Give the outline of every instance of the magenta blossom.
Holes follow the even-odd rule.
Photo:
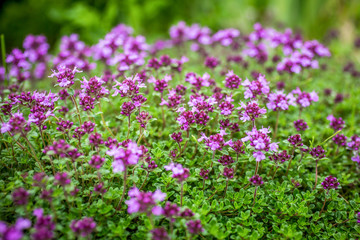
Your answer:
[[[252,100],[254,101],[251,101],[246,104],[242,102],[240,102],[240,107],[236,108],[241,111],[239,111],[239,119],[243,121],[243,122],[250,121],[255,121],[256,118],[258,118],[262,117],[262,115],[266,114],[266,110],[265,108],[261,108],[256,100]]]
[[[156,190],[155,192],[140,192],[138,188],[134,187],[129,190],[128,195],[130,196],[130,200],[125,201],[128,207],[128,213],[131,214],[139,212],[140,213],[145,213],[148,215],[152,214],[151,213],[155,215],[159,215],[163,214],[163,210],[157,203],[165,200],[166,194],[161,192],[160,190]]]
[[[257,80],[251,82],[247,79],[242,83],[243,87],[244,85],[246,89],[244,95],[245,99],[251,98],[255,98],[258,96],[263,94],[266,95],[270,92],[269,83],[265,78],[265,76],[260,74],[257,79]]]
[[[105,153],[108,155],[114,157],[114,160],[112,164],[113,168],[113,172],[115,173],[124,171],[126,166],[129,165],[133,165],[137,164],[139,160],[142,155],[142,150],[138,147],[136,143],[130,141],[129,143],[128,143],[126,148],[121,146],[112,146],[112,148]]]
[[[179,182],[183,182],[184,180],[190,176],[189,171],[189,169],[185,168],[180,164],[171,163],[168,165],[164,166],[165,170],[170,171],[172,171],[173,174],[172,177],[178,179]]]
[[[51,78],[55,77],[59,80],[56,81],[58,82],[60,87],[66,88],[72,86],[74,83],[75,73],[83,72],[74,67],[73,69],[63,66],[58,66],[57,68],[57,72],[53,70],[53,74],[48,77],[52,77]]]
[[[250,131],[246,132],[247,136],[241,139],[243,142],[250,141],[250,145],[254,148],[253,156],[255,157],[256,161],[260,161],[265,159],[265,155],[262,151],[268,152],[269,150],[275,152],[276,152],[278,148],[278,144],[276,143],[272,143],[270,138],[268,135],[270,132],[269,128],[265,128],[259,129],[254,128]]]
[[[312,102],[316,102],[320,99],[319,98],[316,92],[314,91],[310,93],[304,92],[301,91],[300,88],[298,88],[292,91],[292,92],[295,98],[296,98],[296,102],[299,106],[300,104],[300,108],[304,108],[310,106]]]
[[[268,108],[274,111],[288,110],[288,109],[290,105],[295,106],[296,104],[295,100],[296,100],[292,94],[291,93],[287,95],[282,91],[278,91],[274,93],[270,93],[268,97],[269,102],[266,104]]]

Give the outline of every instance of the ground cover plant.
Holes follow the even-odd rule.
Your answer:
[[[88,46],[75,34],[62,37],[59,48],[51,51],[44,36],[29,35],[24,41],[22,47],[3,54],[6,64],[0,68],[1,92],[1,161],[0,239],[266,239],[356,239],[360,237],[359,156],[360,139],[358,135],[360,92],[357,81],[359,74],[356,64],[343,62],[326,46],[315,40],[308,40],[289,29],[276,30],[256,24],[252,33],[243,33],[236,29],[225,29],[215,32],[206,27],[181,22],[170,28],[170,38],[148,44],[144,36],[135,36],[131,27],[121,24],[116,27],[94,46]]]

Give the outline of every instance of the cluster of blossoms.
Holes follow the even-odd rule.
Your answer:
[[[276,164],[281,163],[283,163],[287,161],[291,158],[291,155],[288,154],[286,150],[285,150],[281,151],[282,152],[272,154],[269,158],[270,160],[275,162]]]
[[[308,129],[308,125],[303,119],[299,119],[299,120],[294,121],[294,127],[295,127],[297,131],[306,131],[304,130]]]
[[[240,107],[236,108],[241,111],[239,111],[239,119],[243,121],[244,122],[248,121],[252,121],[254,122],[256,118],[259,118],[266,114],[266,110],[265,108],[261,108],[256,100],[252,100],[246,104],[242,102],[240,102]]]
[[[57,79],[58,85],[63,88],[68,88],[72,86],[75,82],[75,74],[80,72],[82,72],[75,67],[72,69],[71,69],[65,66],[62,65],[57,67],[57,71],[52,70],[53,72],[53,74],[49,76],[51,78],[56,77]]]
[[[288,142],[295,147],[299,147],[303,146],[303,141],[300,135],[298,134],[291,136],[288,138]]]
[[[206,146],[213,151],[220,150],[222,150],[223,147],[227,145],[230,145],[231,147],[232,141],[232,140],[225,142],[223,136],[225,135],[225,131],[221,130],[220,133],[207,137],[204,133],[201,133],[202,137],[197,140],[200,142],[204,140]]]
[[[318,146],[312,149],[311,148],[310,154],[317,160],[321,159],[325,157],[325,151],[322,147],[318,145]]]
[[[6,240],[19,240],[23,238],[23,231],[31,227],[31,221],[27,219],[22,218],[18,218],[16,222],[13,226],[9,226],[4,222],[0,221],[0,238]]]
[[[329,115],[326,119],[330,121],[330,127],[334,129],[336,131],[342,130],[345,126],[345,123],[341,117],[337,118],[336,119],[333,115]]]
[[[248,131],[246,132],[247,136],[241,139],[243,143],[249,141],[251,146],[254,148],[253,156],[255,157],[256,161],[260,161],[265,159],[266,158],[264,153],[263,152],[263,151],[267,152],[270,150],[274,152],[276,152],[278,148],[278,144],[276,143],[272,143],[270,137],[266,134],[270,133],[270,132],[269,128],[265,128],[259,129],[253,128],[252,131]]]
[[[177,179],[180,182],[182,182],[186,180],[190,175],[189,170],[188,168],[184,168],[181,164],[170,163],[169,165],[164,166],[165,170],[168,171],[172,171],[173,174],[172,177]]]
[[[238,89],[241,84],[241,80],[242,81],[240,77],[234,74],[233,71],[229,71],[226,75],[225,83],[225,87],[226,87],[230,89]]]
[[[79,40],[79,36],[76,34],[72,34],[69,36],[63,36],[61,40],[60,49],[59,53],[53,60],[53,64],[56,66],[64,66],[68,68],[74,68],[76,67],[84,71],[89,71],[95,68],[97,64],[88,62],[91,55],[91,49],[83,42]]]
[[[269,83],[265,78],[265,76],[260,74],[255,81],[251,81],[251,82],[247,79],[242,83],[243,87],[244,85],[246,89],[244,94],[244,98],[247,99],[253,99],[257,97],[257,96],[266,95],[270,92]]]
[[[32,235],[33,239],[51,239],[54,237],[55,223],[50,215],[44,215],[43,210],[44,209],[35,209],[33,213],[36,216],[37,220],[34,226],[35,230],[36,230]]]
[[[249,180],[252,185],[259,186],[263,185],[264,183],[261,176],[257,175],[253,175],[255,176],[252,176]]]
[[[77,220],[73,220],[71,223],[70,227],[75,234],[75,235],[83,237],[87,237],[88,236],[93,232],[96,227],[96,224],[92,218],[82,218],[84,219]]]
[[[340,184],[339,183],[337,179],[338,178],[336,178],[332,176],[329,176],[324,179],[324,181],[320,184],[322,185],[324,189],[329,191],[331,189],[337,189]]]
[[[269,101],[266,105],[268,108],[274,111],[281,111],[288,110],[288,109],[290,105],[294,106],[296,105],[294,96],[291,93],[287,95],[282,91],[278,91],[274,93],[270,93],[268,96],[268,101]]]
[[[131,200],[127,200],[126,203],[128,206],[128,213],[132,214],[133,213],[138,213],[136,212],[150,214],[159,215],[163,214],[163,209],[159,206],[157,204],[165,199],[166,195],[166,194],[161,192],[160,190],[156,190],[155,192],[141,192],[138,188],[134,187],[129,190],[128,194]]]
[[[214,80],[210,79],[210,75],[207,73],[203,74],[203,76],[202,77],[197,75],[196,73],[191,72],[187,74],[186,73],[185,81],[189,82],[192,85],[199,91],[202,87],[208,87],[214,82],[212,81]]]
[[[108,155],[114,157],[114,160],[112,164],[113,170],[114,173],[126,171],[125,170],[128,165],[133,165],[137,164],[139,160],[143,153],[141,149],[137,146],[137,144],[131,141],[130,141],[124,146],[111,146],[111,148],[105,153]]]
[[[312,102],[316,102],[320,99],[319,98],[316,92],[314,91],[310,93],[304,92],[301,91],[300,88],[298,88],[292,91],[293,96],[294,95],[296,103],[301,107],[299,108],[305,108],[311,105]]]

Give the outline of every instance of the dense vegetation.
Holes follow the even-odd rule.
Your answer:
[[[131,27],[119,24],[93,46],[88,46],[75,34],[61,38],[60,50],[51,55],[45,36],[28,35],[24,41],[22,49],[15,49],[3,56],[6,64],[0,68],[1,92],[1,161],[0,239],[8,239],[173,239],[356,239],[360,236],[359,157],[360,139],[358,135],[360,92],[357,80],[360,74],[355,63],[344,63],[341,48],[330,49],[316,40],[307,40],[289,29],[277,30],[255,24],[253,32],[246,34],[234,29],[223,29],[213,33],[209,28],[180,22],[170,28],[170,38],[149,44],[144,36],[135,36]],[[327,41],[340,45],[334,33]]]

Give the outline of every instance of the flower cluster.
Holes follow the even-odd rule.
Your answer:
[[[165,170],[168,171],[172,171],[173,174],[172,177],[177,179],[180,182],[182,182],[186,180],[190,175],[189,170],[188,168],[184,168],[181,164],[170,163],[169,165],[164,166]]]
[[[251,146],[254,148],[253,156],[255,157],[256,161],[260,161],[265,159],[265,154],[262,152],[264,151],[266,152],[270,150],[276,152],[278,148],[278,144],[276,143],[272,143],[270,137],[266,134],[270,133],[270,132],[269,128],[265,128],[259,129],[254,128],[250,131],[246,132],[247,136],[241,139],[243,143],[244,142],[249,141]]]
[[[134,187],[129,190],[128,194],[131,200],[127,200],[126,203],[128,207],[128,213],[132,214],[133,213],[145,213],[149,215],[150,214],[159,215],[163,214],[163,209],[159,206],[157,204],[165,199],[166,195],[166,194],[161,192],[160,190],[156,190],[155,192],[141,192],[138,188]]]
[[[324,181],[320,184],[322,185],[324,189],[329,191],[331,189],[337,189],[340,184],[339,183],[337,179],[338,178],[336,178],[332,176],[329,176],[324,179]]]
[[[136,143],[130,141],[124,147],[120,146],[113,146],[105,153],[108,155],[114,157],[114,160],[112,164],[113,169],[113,173],[122,172],[125,170],[128,165],[135,165],[139,160],[143,153]]]

